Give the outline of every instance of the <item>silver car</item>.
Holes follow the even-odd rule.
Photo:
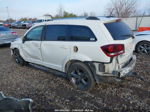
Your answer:
[[[4,44],[8,44],[12,42],[18,38],[18,37],[17,33],[13,31],[8,28],[1,26],[0,27],[0,45]]]
[[[17,22],[13,22],[11,25],[12,28],[21,28],[22,26],[22,21],[15,21]]]
[[[22,23],[22,28],[27,28],[28,30],[31,26],[32,28],[33,22],[34,21],[25,21],[23,22]]]

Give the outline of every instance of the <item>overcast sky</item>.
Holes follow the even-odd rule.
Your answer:
[[[101,16],[104,15],[105,11],[105,9],[108,3],[110,3],[110,0],[0,0],[0,19],[4,19],[3,20],[8,18],[7,10],[7,6],[10,14],[10,17],[14,19],[18,19],[22,17],[34,17],[38,18],[47,13],[51,14],[52,15],[56,15],[56,14],[58,11],[59,6],[62,5],[65,10],[69,12],[76,13],[74,14],[80,15],[84,13],[82,12],[89,12],[87,13],[94,12],[97,16]],[[138,2],[138,8],[141,12],[150,6],[150,0],[137,0]]]

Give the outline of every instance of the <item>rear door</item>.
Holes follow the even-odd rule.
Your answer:
[[[122,66],[132,57],[134,48],[134,41],[133,32],[131,30],[124,22],[120,21],[116,21],[116,22],[105,23],[106,28],[107,28],[111,35],[114,41],[113,42],[117,44],[124,44],[125,48],[125,53],[121,55],[119,55],[119,62]]]

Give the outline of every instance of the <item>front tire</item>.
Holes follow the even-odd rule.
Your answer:
[[[89,67],[83,63],[79,62],[76,62],[72,64],[71,65],[69,68],[67,73],[69,77],[70,81],[75,88],[83,91],[89,91],[93,88],[95,84],[95,79],[94,81],[93,75]]]
[[[146,41],[143,41],[139,43],[136,45],[136,52],[142,54],[148,54],[146,55],[150,54],[150,42]]]
[[[28,64],[21,56],[19,50],[18,49],[14,49],[13,51],[13,55],[16,63],[22,65],[23,66]]]

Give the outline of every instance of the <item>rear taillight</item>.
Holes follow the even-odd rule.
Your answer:
[[[3,25],[7,27],[8,25],[9,24],[5,24]]]
[[[111,45],[106,45],[101,47],[102,50],[108,57],[112,57],[117,56],[124,53],[125,52],[124,45],[122,44],[109,44]]]
[[[116,22],[121,22],[121,19],[117,19]]]
[[[12,32],[11,31],[12,35],[17,35],[17,33],[16,32]]]

